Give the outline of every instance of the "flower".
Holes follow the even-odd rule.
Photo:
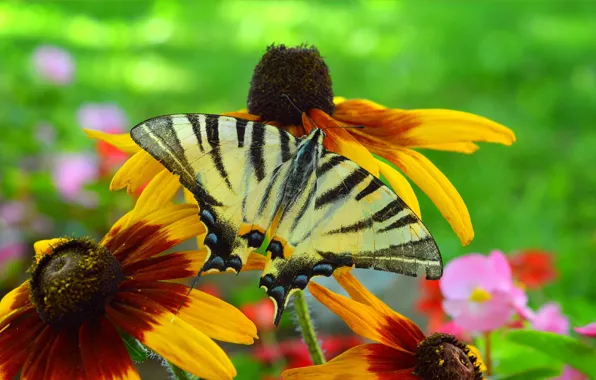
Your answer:
[[[420,281],[421,291],[421,295],[419,299],[416,303],[416,310],[426,315],[428,319],[427,331],[432,332],[440,331],[439,328],[445,323],[445,314],[442,307],[443,296],[440,289],[440,285],[439,281],[434,281],[422,279]]]
[[[269,299],[261,299],[260,301],[253,303],[244,305],[239,308],[257,327],[257,331],[264,331],[271,330],[275,329],[274,320],[275,312],[275,308],[273,303],[271,303]]]
[[[243,344],[253,344],[257,328],[239,310],[223,301],[182,284],[167,281],[196,275],[206,256],[206,249],[161,254],[181,242],[205,232],[198,219],[196,206],[171,204],[177,188],[169,186],[171,174],[164,170],[147,187],[131,211],[118,220],[98,244],[87,238],[62,238],[40,241],[34,244],[36,256],[30,279],[4,297],[0,303],[0,379],[11,379],[20,371],[22,378],[139,378],[119,332],[128,334],[177,366],[202,378],[230,379],[237,373],[225,352],[212,339]],[[263,256],[253,255],[245,270],[264,267]]]
[[[67,51],[59,47],[47,45],[42,45],[35,49],[32,58],[35,70],[41,78],[51,83],[58,85],[65,85],[72,82],[74,71],[74,63],[71,54]]]
[[[308,287],[313,296],[344,320],[353,331],[364,338],[377,342],[360,345],[350,349],[324,364],[315,366],[287,370],[282,375],[284,379],[301,379],[305,378],[330,379],[345,377],[363,379],[387,379],[391,378],[408,379],[481,379],[480,362],[467,346],[452,336],[439,333],[426,337],[417,325],[407,318],[391,309],[366,289],[346,268],[335,272],[336,279],[352,298],[337,294],[315,283],[310,283]]]
[[[69,153],[62,154],[55,158],[53,170],[53,181],[60,195],[67,201],[77,203],[87,207],[93,207],[97,201],[97,196],[94,192],[84,190],[85,185],[96,180],[99,174],[96,159],[93,154],[83,153]]]
[[[594,338],[596,338],[596,322],[593,322],[589,324],[581,327],[577,327],[573,330],[578,333],[587,337]]]
[[[455,323],[468,331],[479,332],[491,331],[504,326],[517,310],[526,306],[527,298],[523,290],[515,286],[512,279],[511,270],[504,254],[499,251],[493,251],[488,257],[478,254],[470,254],[455,259],[447,264],[440,282],[441,290],[444,296],[443,307],[446,313],[453,319]]]
[[[528,249],[508,256],[508,260],[510,264],[514,279],[524,284],[527,289],[537,289],[551,282],[556,279],[557,275],[553,262],[553,255],[548,252],[536,249]]]
[[[504,126],[483,117],[464,112],[440,109],[420,109],[416,110],[390,109],[370,101],[358,99],[348,100],[333,96],[331,77],[327,66],[316,48],[301,46],[294,48],[271,45],[255,68],[249,92],[246,110],[225,114],[251,120],[264,122],[281,127],[299,137],[316,127],[326,129],[325,145],[328,149],[351,159],[376,176],[382,175],[401,198],[420,216],[420,210],[417,198],[410,184],[395,167],[404,173],[428,195],[451,225],[463,244],[468,244],[473,238],[474,234],[468,210],[460,195],[444,174],[416,149],[429,149],[467,153],[472,153],[479,148],[474,142],[491,142],[510,145],[516,140],[513,132]],[[139,150],[128,136],[118,135],[114,136],[96,131],[87,131],[89,136],[108,142],[129,153],[136,153],[115,175],[111,187],[115,190],[126,187],[132,194],[162,166],[147,154]],[[336,128],[339,126],[364,126],[364,128]],[[373,154],[383,157],[378,160]]]
[[[570,366],[566,365],[563,369],[561,376],[557,377],[551,380],[590,380],[587,376]]]
[[[559,304],[552,302],[544,304],[536,313],[531,312],[528,318],[533,329],[543,331],[566,335],[569,333],[570,324],[569,320],[561,311],[560,305]]]

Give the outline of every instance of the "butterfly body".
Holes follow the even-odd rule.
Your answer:
[[[330,276],[337,267],[352,266],[390,271],[414,276],[423,270],[428,278],[440,278],[443,265],[436,244],[422,223],[400,198],[375,177],[347,158],[328,151],[323,146],[324,130],[314,128],[309,135],[299,139],[276,127],[226,116],[198,114],[162,116],[148,120],[133,128],[131,135],[138,144],[171,171],[180,176],[181,183],[195,195],[207,232],[204,242],[209,254],[201,271],[239,271],[251,252],[264,245],[270,259],[264,270],[259,284],[275,302],[277,323],[292,292],[305,288],[311,278],[317,276]]]

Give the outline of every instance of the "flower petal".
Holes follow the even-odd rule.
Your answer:
[[[147,282],[129,281],[120,286],[124,291],[142,295],[154,301],[173,313],[178,311],[177,318],[181,318],[188,323],[211,338],[222,341],[241,344],[253,344],[257,334],[256,328],[252,321],[245,316],[240,310],[228,303],[218,298],[197,290],[192,290],[188,296],[189,287],[182,284],[159,282]]]
[[[12,379],[24,365],[30,347],[35,339],[43,329],[44,325],[38,315],[32,308],[28,312],[16,314],[11,318],[10,325],[4,328],[0,327],[0,379]]]
[[[313,296],[341,318],[354,332],[363,337],[392,347],[399,350],[413,352],[419,342],[412,338],[414,334],[402,325],[393,321],[393,316],[367,305],[335,293],[326,288],[315,283],[311,282],[308,287]]]
[[[141,149],[132,139],[128,133],[118,134],[105,133],[105,132],[89,129],[83,129],[83,130],[89,138],[98,140],[103,141],[117,148],[121,151],[132,154],[139,152]]]
[[[353,161],[375,176],[379,178],[379,171],[378,162],[367,149],[350,134],[346,128],[325,128],[328,127],[340,127],[346,125],[335,120],[324,112],[317,109],[310,109],[309,115],[314,123],[314,126],[305,114],[303,114],[303,123],[308,134],[312,128],[317,127],[325,130],[324,146],[329,150],[344,156]]]
[[[474,233],[469,213],[465,204],[458,192],[444,174],[425,157],[421,154],[415,151],[408,149],[396,149],[383,156],[392,162],[405,174],[425,192],[434,203],[459,237],[463,245],[469,244],[474,237]]]
[[[229,112],[223,113],[220,115],[230,116],[247,120],[254,121],[260,121],[261,117],[260,116],[251,114],[247,112],[247,109],[241,109],[241,110],[233,112]]]
[[[115,191],[126,187],[128,194],[134,194],[140,188],[147,183],[160,172],[164,170],[164,166],[144,151],[139,151],[129,158],[115,174],[110,185],[110,190]]]
[[[587,337],[594,338],[596,338],[596,322],[594,322],[589,324],[582,327],[578,327],[574,328],[574,331],[578,333]]]
[[[55,329],[47,325],[37,337],[29,352],[25,361],[21,375],[21,379],[26,380],[33,380],[44,379],[46,374],[46,369],[50,360],[50,352],[54,342],[58,334],[58,330]]]
[[[348,293],[353,300],[372,307],[380,313],[391,319],[390,325],[398,330],[403,331],[401,339],[405,340],[404,341],[406,347],[414,347],[426,337],[420,328],[415,323],[399,313],[393,310],[378,298],[370,292],[355,278],[351,272],[351,268],[340,268],[334,272],[334,276],[343,289]]]
[[[35,258],[38,261],[45,255],[49,253],[54,247],[62,243],[67,241],[69,239],[63,238],[52,238],[54,239],[41,240],[34,243]]]
[[[13,311],[29,304],[29,281],[27,280],[22,284],[5,295],[0,302],[0,320],[7,315]]]
[[[101,316],[96,320],[85,322],[79,329],[78,335],[79,345],[86,376],[85,379],[140,379],[140,378],[125,347],[121,337],[111,322],[108,321],[105,317]]]
[[[433,144],[419,145],[411,146],[411,148],[428,149],[443,151],[456,152],[458,153],[471,154],[477,151],[480,147],[476,144],[471,142],[457,142],[455,143],[447,143]]]
[[[186,371],[203,378],[230,379],[235,376],[236,372],[230,360],[222,349],[203,333],[155,302],[146,297],[128,293],[122,293],[117,295],[113,302],[105,309],[108,318],[128,334],[137,339],[167,360]]]
[[[413,354],[407,353],[379,344],[364,344],[350,349],[324,364],[287,370],[282,373],[282,379],[340,379],[368,379],[372,380],[385,379],[409,379],[414,380],[418,378],[412,374],[415,364],[415,359]]]
[[[467,345],[467,346],[470,350],[470,354],[468,354],[468,356],[473,355],[476,359],[476,363],[479,367],[480,371],[484,374],[487,370],[486,364],[484,362],[479,349],[475,346],[471,345]]]
[[[78,334],[70,329],[62,329],[54,341],[48,355],[48,360],[47,365],[43,379],[59,380],[68,379],[78,379],[85,378],[85,371],[79,349]]]
[[[421,213],[419,203],[412,187],[405,177],[395,169],[381,160],[377,160],[379,166],[380,174],[384,176],[391,186],[394,191],[412,210],[420,219]]]

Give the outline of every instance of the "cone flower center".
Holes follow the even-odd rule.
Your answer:
[[[479,303],[483,303],[490,300],[492,298],[491,294],[487,291],[479,287],[476,287],[473,291],[469,298],[470,300],[471,301]]]
[[[86,238],[68,240],[58,245],[31,267],[31,277],[30,282],[31,290],[30,297],[44,323],[55,326],[77,325],[92,317],[103,313],[107,299],[115,294],[124,277],[120,263],[107,249]]]
[[[292,48],[281,45],[270,45],[254,70],[248,97],[247,109],[249,113],[260,116],[264,121],[275,121],[283,125],[301,125],[301,113],[313,108],[319,109],[331,115],[334,111],[332,83],[328,67],[318,51],[314,46],[308,47],[304,45]]]
[[[465,343],[461,342],[452,335],[440,333],[435,333],[428,337],[419,344],[415,353],[417,364],[415,370],[415,374],[421,378],[427,380],[478,380],[482,379],[482,375],[480,371],[479,366],[476,362],[476,357],[470,354],[470,350]]]

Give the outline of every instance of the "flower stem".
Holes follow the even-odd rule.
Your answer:
[[[484,333],[485,343],[485,352],[484,356],[486,368],[487,368],[486,375],[489,376],[492,374],[492,368],[491,349],[490,332],[486,332]]]
[[[321,348],[319,344],[312,320],[306,299],[304,295],[303,291],[297,291],[294,295],[293,299],[298,322],[304,340],[308,348],[313,364],[317,365],[325,363],[325,359]]]

